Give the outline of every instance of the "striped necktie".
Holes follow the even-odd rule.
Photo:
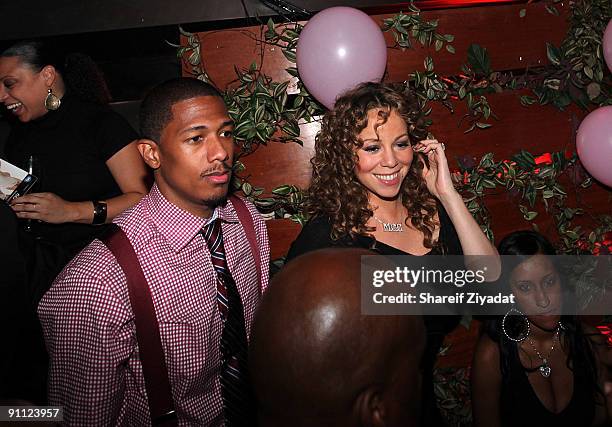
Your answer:
[[[228,268],[225,255],[221,225],[221,220],[217,218],[203,228],[202,232],[210,251],[212,261],[216,274],[217,296],[217,304],[223,323],[223,328],[220,347],[221,353],[221,372],[220,377],[225,423],[225,427],[234,427],[255,425],[256,410],[249,382],[247,356],[248,348],[242,302],[236,285]]]

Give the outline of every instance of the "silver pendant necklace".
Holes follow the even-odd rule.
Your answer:
[[[538,369],[540,373],[544,378],[548,378],[551,374],[551,368],[548,362],[553,351],[556,343],[559,339],[560,326],[558,326],[552,340],[552,345],[547,357],[543,357],[536,347],[532,339],[530,338],[527,340],[539,358],[542,362]]]
[[[403,225],[400,223],[394,223],[386,222],[373,215],[373,218],[379,223],[383,226],[383,231],[386,232],[403,232]]]

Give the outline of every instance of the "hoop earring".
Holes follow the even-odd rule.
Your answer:
[[[46,97],[44,102],[45,108],[49,111],[54,111],[58,109],[60,107],[61,103],[61,99],[54,94],[51,88],[48,88],[48,93]]]
[[[502,322],[502,330],[505,336],[510,340],[516,342],[521,342],[529,336],[530,332],[530,328],[529,321],[525,315],[519,310],[513,307],[504,315]],[[517,338],[511,337],[508,333],[506,329],[505,323],[507,318],[512,312],[515,312],[522,316],[526,325],[526,333],[524,336]]]

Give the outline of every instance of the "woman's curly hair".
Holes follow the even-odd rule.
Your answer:
[[[358,159],[357,150],[363,146],[363,142],[359,140],[358,135],[368,124],[368,112],[373,109],[380,108],[379,119],[375,129],[386,122],[391,112],[396,111],[406,122],[410,139],[413,144],[425,138],[427,133],[423,125],[423,115],[415,94],[405,86],[369,82],[362,84],[338,97],[333,109],[326,113],[322,120],[321,130],[315,140],[315,156],[311,159],[312,169],[312,177],[310,186],[306,193],[305,208],[310,217],[329,216],[332,226],[332,239],[336,240],[348,237],[353,239],[358,235],[369,235],[375,229],[365,225],[373,213],[368,201],[368,190],[358,181],[355,170]],[[437,224],[435,217],[437,212],[436,201],[427,188],[422,176],[425,159],[421,154],[416,154],[400,190],[401,200],[407,211],[412,226],[424,234],[424,246],[431,249],[435,244],[432,237]]]

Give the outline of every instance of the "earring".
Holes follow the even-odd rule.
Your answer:
[[[49,111],[54,111],[58,109],[60,107],[61,103],[61,99],[54,94],[51,88],[48,88],[48,93],[46,97],[44,102],[45,108]]]
[[[516,342],[521,342],[529,336],[530,332],[530,328],[529,321],[525,315],[519,310],[513,307],[504,315],[502,322],[502,330],[505,336],[510,340]],[[526,325],[526,332],[523,336],[519,335],[518,337],[511,337],[508,333],[506,327],[506,321],[508,317],[513,312],[514,312],[523,317],[524,321]]]

